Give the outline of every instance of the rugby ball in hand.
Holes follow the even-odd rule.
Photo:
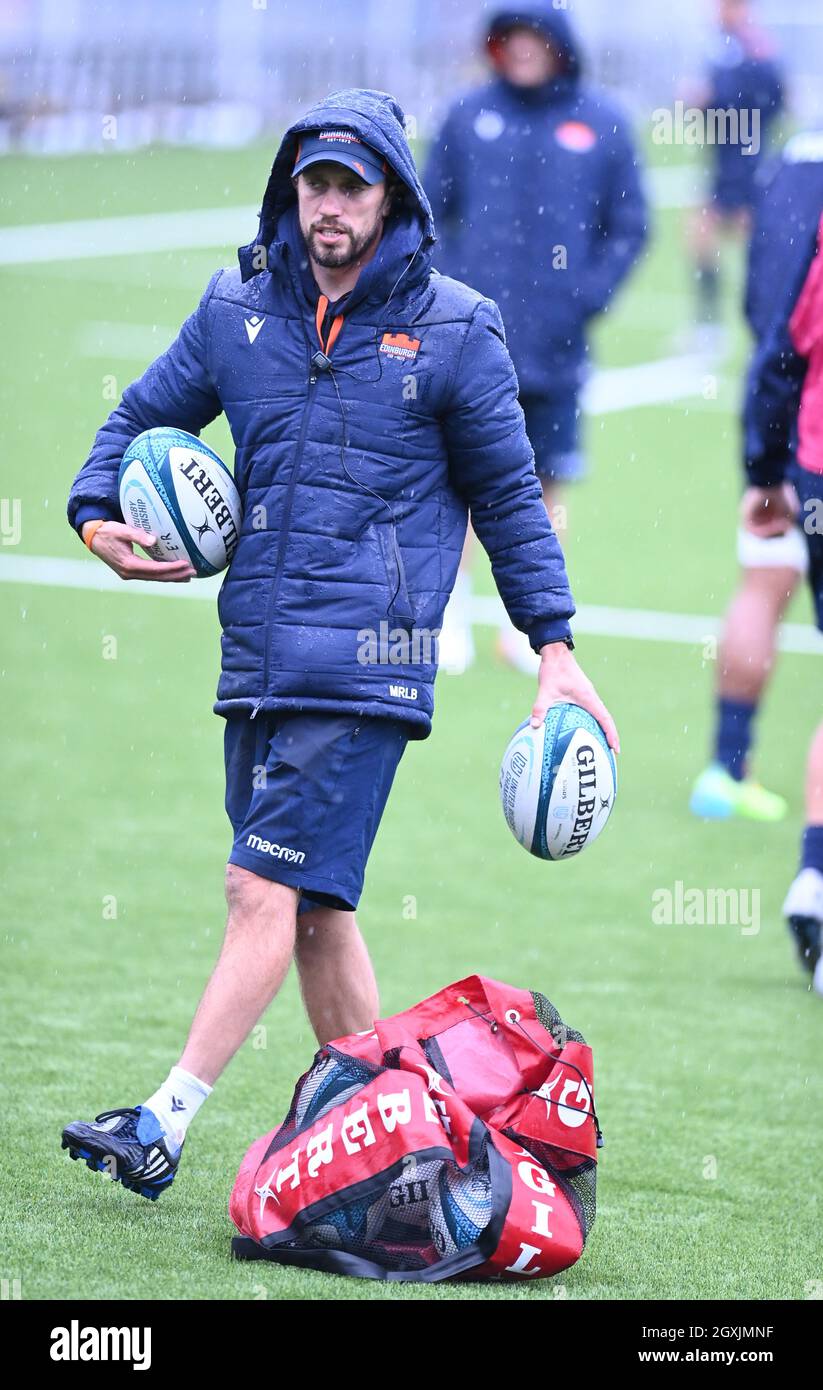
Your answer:
[[[532,729],[528,720],[518,727],[507,748],[501,765],[499,786],[502,809],[510,829],[520,844],[538,858],[553,861],[573,858],[599,836],[610,816],[616,798],[617,780],[615,760],[600,724],[578,705],[563,702],[550,706],[540,727]]]
[[[119,472],[119,500],[125,522],[154,534],[157,543],[146,552],[157,561],[188,559],[201,579],[223,571],[230,563],[238,541],[242,510],[239,495],[231,474],[216,453],[195,436],[176,428],[160,427],[143,432],[132,441],[122,459]]]

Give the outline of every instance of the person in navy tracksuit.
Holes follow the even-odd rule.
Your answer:
[[[640,253],[646,235],[647,213],[633,141],[624,115],[604,92],[583,81],[581,53],[566,14],[547,0],[528,0],[492,14],[485,39],[493,78],[456,98],[430,148],[423,180],[437,219],[442,246],[435,258],[439,269],[468,283],[496,301],[502,313],[545,503],[558,531],[565,524],[566,508],[558,502],[559,489],[581,477],[585,469],[580,447],[580,392],[588,362],[588,330],[595,317],[604,312]],[[451,640],[465,648],[465,661],[455,655],[455,669],[471,661],[468,634],[455,604],[468,601],[467,567],[449,616],[455,624]],[[523,645],[501,633],[502,654],[520,665]],[[525,669],[531,669],[531,655],[526,647]]]
[[[460,559],[469,507],[509,614],[542,659],[534,723],[556,699],[572,699],[599,718],[616,749],[615,725],[571,655],[570,618],[574,611],[561,550],[543,507],[499,310],[490,299],[433,269],[434,221],[406,139],[404,112],[388,93],[355,89],[332,94],[289,128],[281,142],[265,192],[256,240],[239,251],[239,268],[217,271],[172,346],[130,387],[101,429],[69,495],[69,520],[96,555],[125,579],[188,580],[186,561],[162,564],[136,557],[131,546],[153,544],[147,534],[124,524],[118,500],[118,467],[128,444],[145,429],[166,425],[198,433],[224,409],[236,447],[234,476],[244,506],[239,541],[219,594],[223,660],[215,710],[225,717],[226,807],[235,834],[225,877],[229,916],[222,952],[196,1014],[181,1061],[142,1106],[118,1108],[64,1129],[63,1145],[94,1167],[116,1165],[116,1177],[149,1198],[173,1181],[188,1124],[274,995],[295,957],[307,1012],[319,1042],[371,1027],[379,1012],[374,972],[354,918],[369,853],[405,744],[430,732],[437,634]]]
[[[741,523],[738,533],[739,584],[727,611],[716,666],[715,722],[710,764],[697,776],[689,804],[694,814],[703,819],[745,818],[774,823],[784,818],[789,807],[783,797],[762,786],[752,775],[751,758],[757,716],[775,664],[777,633],[781,619],[808,566],[808,550],[801,526],[794,525],[774,535],[757,535]],[[787,143],[779,159],[764,170],[755,207],[745,295],[746,316],[754,338],[753,364],[770,338],[776,322],[785,321],[786,296],[807,268],[823,203],[823,130],[798,133]],[[792,443],[786,476],[791,480],[795,469]]]
[[[736,131],[729,126],[727,138],[708,141],[711,174],[708,200],[691,222],[690,231],[695,268],[696,312],[704,343],[710,346],[719,327],[719,240],[724,232],[747,238],[758,191],[758,175],[767,152],[770,131],[784,104],[783,77],[768,35],[752,23],[750,0],[718,0],[718,28],[709,51],[705,81],[696,103],[706,111],[732,113],[739,123]]]
[[[745,463],[748,485],[740,508],[744,526],[755,536],[766,540],[786,534],[796,525],[801,526],[808,559],[807,568],[818,628],[823,632],[823,186],[819,177],[805,180],[803,194],[807,214],[770,325],[754,356],[748,376],[744,412]],[[812,973],[814,991],[823,996],[823,722],[812,739],[808,754],[805,791],[806,813],[799,867],[782,908],[802,965]],[[808,154],[820,149],[820,134],[800,138]]]

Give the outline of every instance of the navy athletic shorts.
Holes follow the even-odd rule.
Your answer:
[[[262,876],[303,890],[299,911],[320,905],[353,911],[362,892],[366,863],[398,765],[408,740],[407,726],[398,720],[319,713],[308,714],[275,711],[252,718],[246,712],[227,716],[224,738],[226,774],[226,810],[235,832],[229,861]]]
[[[821,509],[823,505],[823,475],[798,467],[791,472],[791,480],[797,492],[801,506],[798,523],[803,529],[809,556],[808,578],[815,606],[817,625],[823,632],[823,534],[819,530]]]
[[[577,481],[584,475],[585,466],[580,447],[579,430],[580,409],[577,390],[573,390],[553,397],[530,395],[520,395],[520,403],[524,411],[526,431],[535,454],[535,470],[539,478],[548,482],[566,482]]]

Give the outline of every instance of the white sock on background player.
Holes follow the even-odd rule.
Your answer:
[[[151,1110],[158,1120],[165,1134],[175,1146],[181,1146],[188,1127],[213,1088],[176,1064],[171,1070],[167,1079],[142,1105],[143,1110]]]

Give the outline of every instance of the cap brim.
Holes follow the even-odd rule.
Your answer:
[[[298,161],[293,170],[293,176],[296,176],[312,165],[323,162],[330,162],[340,164],[354,172],[366,183],[372,185],[381,181],[385,176],[383,171],[372,164],[355,156],[334,152],[321,151],[307,156]]]

